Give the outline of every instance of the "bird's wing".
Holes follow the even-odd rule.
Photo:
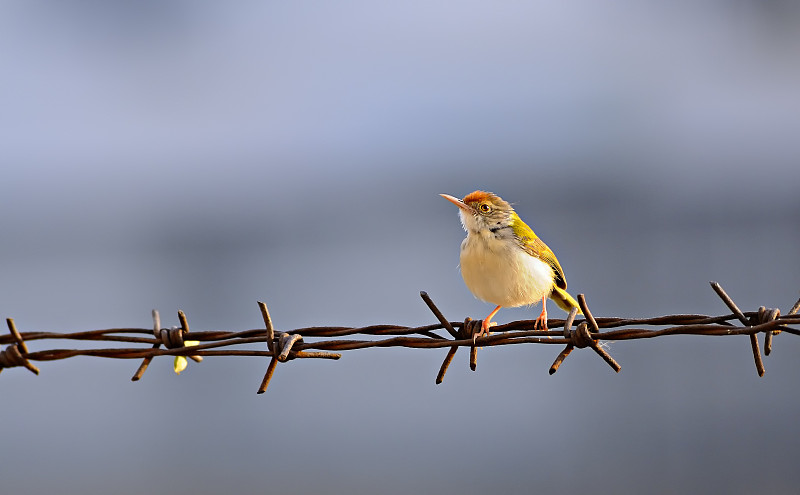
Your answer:
[[[566,289],[567,285],[563,271],[555,255],[549,247],[533,232],[531,228],[520,219],[517,219],[518,223],[514,231],[515,235],[521,242],[522,248],[529,254],[551,266],[554,272],[555,277],[554,282],[556,286],[562,289]]]

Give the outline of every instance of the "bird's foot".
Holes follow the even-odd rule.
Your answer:
[[[487,319],[482,321],[481,329],[477,332],[472,335],[473,343],[475,343],[476,339],[480,337],[487,336],[491,336],[490,328],[498,324]]]
[[[548,330],[547,323],[547,312],[543,311],[536,320],[534,324],[534,330],[539,329],[544,331]]]

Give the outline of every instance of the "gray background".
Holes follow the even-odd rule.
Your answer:
[[[210,5],[186,1],[4,1],[0,10],[0,129],[0,317],[14,317],[20,330],[72,331],[116,327],[150,327],[150,308],[161,309],[164,325],[177,324],[176,309],[183,309],[195,330],[260,328],[257,299],[268,303],[278,330],[312,325],[427,324],[434,321],[417,294],[426,289],[451,320],[484,316],[492,308],[470,296],[457,271],[458,246],[463,236],[454,207],[437,194],[463,195],[480,187],[502,195],[558,254],[573,294],[585,293],[595,315],[650,316],[680,312],[724,313],[707,281],[718,279],[745,311],[764,305],[788,309],[800,290],[800,138],[800,8],[788,1],[694,2],[222,2]],[[267,363],[259,358],[213,358],[174,376],[169,358],[156,360],[140,383],[128,381],[139,362],[79,358],[42,364],[39,378],[20,368],[2,372],[0,476],[4,493],[412,493],[578,493],[795,492],[799,482],[797,429],[800,340],[780,335],[764,378],[757,378],[746,338],[675,337],[611,345],[623,371],[616,375],[590,351],[575,352],[554,377],[546,371],[560,348],[534,345],[484,349],[474,374],[460,351],[442,386],[433,382],[445,350],[379,349],[347,352],[339,362],[295,362],[280,366],[266,395],[255,394]],[[535,318],[536,308],[502,310],[496,321]]]

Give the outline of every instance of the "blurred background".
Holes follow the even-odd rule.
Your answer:
[[[20,331],[72,331],[119,327],[150,328],[150,309],[160,309],[164,326],[177,324],[176,310],[185,310],[192,330],[261,328],[257,300],[266,301],[279,330],[315,325],[428,324],[435,321],[417,294],[425,289],[449,319],[482,318],[492,307],[471,297],[458,272],[458,247],[463,235],[455,208],[437,194],[463,195],[480,188],[501,194],[557,253],[573,294],[585,293],[595,316],[630,316],[728,312],[707,283],[717,279],[743,310],[791,306],[800,291],[800,64],[800,7],[790,0],[718,2],[363,2],[9,1],[0,5],[0,232],[0,317],[14,317]],[[83,358],[41,363],[38,378],[20,367],[2,372],[0,475],[4,493],[486,493],[690,493],[796,493],[797,483],[800,340],[781,334],[759,379],[747,338],[676,337],[612,344],[610,351],[623,367],[616,375],[591,351],[575,352],[554,377],[546,372],[561,347],[533,345],[483,349],[474,373],[460,351],[442,385],[433,382],[446,350],[376,349],[346,352],[341,360],[280,365],[265,396],[255,394],[268,361],[256,358],[210,358],[175,376],[170,358],[156,359],[140,383],[129,382],[139,362]],[[497,322],[536,318],[539,308],[503,309]],[[30,344],[33,349],[80,346],[67,341]],[[551,318],[563,315],[551,302]]]

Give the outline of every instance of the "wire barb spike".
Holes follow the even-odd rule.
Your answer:
[[[751,325],[747,318],[724,290],[719,283],[712,281],[710,284],[712,288],[744,326],[751,326]],[[763,377],[765,373],[765,368],[763,362],[757,337],[755,333],[750,333],[749,338],[757,372],[760,377]],[[770,351],[771,349],[771,341],[770,343]]]
[[[678,335],[748,335],[758,370],[763,370],[758,339],[758,333],[765,333],[765,353],[769,354],[774,346],[774,336],[780,333],[800,336],[800,301],[784,316],[779,310],[761,307],[756,311],[742,312],[718,284],[711,284],[733,313],[719,316],[683,314],[643,318],[594,317],[582,293],[577,296],[585,319],[577,320],[577,310],[571,312],[565,320],[551,319],[550,324],[554,328],[564,324],[564,331],[537,331],[533,320],[517,321],[493,327],[494,334],[473,341],[472,337],[480,327],[482,321],[466,318],[463,322],[448,322],[425,291],[419,294],[437,319],[435,324],[416,327],[393,325],[374,325],[357,328],[337,326],[318,326],[278,332],[274,327],[266,305],[258,302],[265,325],[260,329],[237,331],[192,331],[192,346],[187,348],[183,339],[189,331],[186,314],[178,312],[181,327],[163,328],[157,311],[153,311],[153,325],[151,329],[117,328],[66,333],[38,332],[18,332],[12,319],[7,319],[9,334],[0,334],[0,368],[24,366],[35,373],[39,370],[30,362],[59,360],[79,356],[143,360],[132,380],[137,381],[155,356],[254,356],[270,358],[258,393],[263,393],[270,382],[278,363],[298,359],[340,359],[342,350],[395,347],[411,349],[448,349],[435,381],[440,384],[460,346],[469,348],[471,369],[476,370],[478,348],[531,343],[565,346],[549,369],[550,374],[555,373],[574,349],[589,347],[617,372],[621,368],[603,347],[601,343]],[[81,341],[125,343],[129,346],[103,348],[28,350],[32,341],[55,339]],[[258,349],[237,348],[248,344],[258,344]],[[447,331],[444,336],[437,334],[443,330]],[[735,325],[737,319],[743,326]]]

